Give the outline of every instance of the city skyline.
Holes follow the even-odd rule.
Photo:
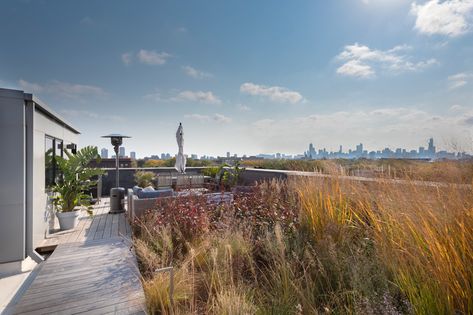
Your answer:
[[[184,153],[188,158],[212,160],[217,159],[249,158],[278,159],[351,159],[366,158],[373,159],[386,158],[409,159],[459,159],[472,158],[472,155],[460,150],[438,150],[433,138],[428,139],[427,147],[421,145],[416,149],[409,149],[400,147],[396,148],[385,147],[374,150],[367,150],[362,143],[357,144],[354,151],[350,147],[347,152],[343,150],[342,144],[337,151],[331,151],[321,147],[318,149],[310,142],[309,148],[301,154],[291,154],[278,152],[272,153],[260,153],[252,155],[244,153],[238,154],[227,151],[225,155],[198,155],[194,153]],[[137,157],[136,152],[130,151],[130,158],[135,159],[152,159],[163,160],[170,159],[176,155],[168,153],[155,154],[148,156]],[[108,157],[104,152],[108,153],[107,148],[101,148],[101,158]],[[125,153],[125,147],[121,146],[120,151]],[[124,154],[119,157],[129,157]]]

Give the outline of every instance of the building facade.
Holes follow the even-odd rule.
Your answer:
[[[75,153],[78,140],[79,132],[42,102],[32,95],[19,90],[0,89],[0,137],[2,145],[7,149],[3,151],[0,166],[0,274],[4,268],[21,267],[21,262],[28,256],[37,262],[41,261],[42,257],[36,253],[35,249],[42,243],[51,228],[50,224],[53,217],[52,206],[50,200],[50,188],[58,176],[58,172],[55,163],[55,157],[64,155],[64,150]]]

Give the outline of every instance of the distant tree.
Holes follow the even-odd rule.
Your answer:
[[[167,166],[166,163],[166,161],[160,160],[153,160],[151,159],[144,162],[143,167],[160,167]]]

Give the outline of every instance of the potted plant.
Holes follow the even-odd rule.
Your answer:
[[[67,158],[60,157],[56,157],[56,162],[61,175],[52,190],[54,192],[53,203],[55,207],[61,230],[73,229],[77,226],[81,208],[85,206],[90,216],[92,212],[90,205],[90,196],[85,193],[90,187],[96,185],[97,181],[91,179],[94,177],[103,174],[102,169],[92,168],[88,166],[91,161],[100,159],[97,148],[89,146],[78,151],[75,155],[70,153],[66,149],[64,152]]]

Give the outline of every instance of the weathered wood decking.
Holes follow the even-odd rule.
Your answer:
[[[15,314],[134,314],[145,313],[144,296],[134,255],[130,248],[129,239],[131,231],[124,214],[108,214],[109,206],[107,199],[95,208],[93,217],[84,216],[80,220],[78,228],[71,232],[56,233],[46,240],[45,246],[59,244],[50,257],[38,267],[39,272],[15,308]]]

